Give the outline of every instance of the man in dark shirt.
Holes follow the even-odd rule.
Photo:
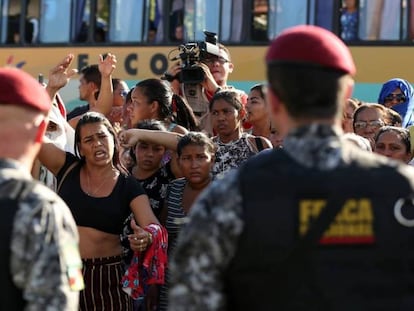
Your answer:
[[[79,90],[79,99],[87,102],[87,104],[79,106],[73,109],[67,116],[67,120],[70,120],[75,117],[80,116],[89,111],[90,106],[94,106],[97,100],[99,92],[101,85],[101,75],[99,70],[98,65],[90,65],[81,69],[80,74],[79,83],[80,81]]]

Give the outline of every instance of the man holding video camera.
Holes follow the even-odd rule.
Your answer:
[[[229,50],[222,43],[216,43],[217,49],[208,49],[199,55],[200,61],[196,64],[204,73],[204,79],[200,82],[196,84],[192,83],[187,83],[182,81],[183,59],[179,62],[173,64],[163,78],[170,81],[173,92],[182,96],[187,100],[198,119],[202,130],[211,135],[214,134],[210,123],[208,104],[213,95],[221,90],[228,89],[237,90],[227,84],[229,74],[233,71],[234,67],[231,59]],[[238,90],[242,96],[243,105],[247,100],[247,96],[243,90]]]

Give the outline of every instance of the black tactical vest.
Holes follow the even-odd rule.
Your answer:
[[[10,257],[11,253],[10,249],[11,245],[11,237],[13,229],[14,218],[17,210],[19,201],[23,199],[33,188],[32,182],[14,180],[10,180],[0,185],[0,237],[1,235],[0,244],[0,310],[23,310],[26,303],[22,295],[22,290],[16,287],[12,279],[10,268]]]
[[[354,150],[347,158],[348,166],[330,171],[322,171],[315,168],[305,168],[289,157],[282,148],[256,157],[240,168],[240,189],[243,199],[243,215],[245,226],[225,280],[225,289],[228,299],[228,310],[414,310],[414,227],[403,225],[396,219],[395,210],[396,202],[404,203],[401,209],[406,219],[414,219],[414,209],[410,203],[413,195],[413,187],[408,178],[414,176],[402,173],[403,167],[390,167],[383,159]],[[291,254],[325,207],[330,208],[328,201],[338,198],[342,205],[322,236],[292,259]]]

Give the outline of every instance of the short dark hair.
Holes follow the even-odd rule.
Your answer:
[[[216,149],[214,144],[210,138],[208,136],[201,132],[189,132],[180,138],[177,145],[177,152],[178,156],[181,156],[184,147],[188,146],[189,145],[194,145],[203,147],[207,147],[208,152],[212,155],[214,155]]]
[[[160,121],[152,119],[149,119],[141,121],[134,128],[148,130],[167,131],[165,127]],[[137,160],[135,155],[135,151],[136,145],[130,148],[129,149],[129,154],[130,156],[134,161],[136,164]]]
[[[158,120],[150,119],[145,120],[141,121],[134,127],[138,129],[154,130],[163,131],[167,131],[167,130],[163,124]]]
[[[99,70],[99,68],[97,64],[93,64],[93,65],[86,66],[82,68],[80,72],[83,76],[86,81],[95,83],[98,87],[99,89],[101,86],[101,74]]]
[[[303,117],[318,118],[330,118],[335,116],[343,105],[342,98],[346,89],[345,85],[344,77],[350,77],[341,71],[325,68],[311,64],[285,63],[269,63],[267,66],[267,79],[269,82],[269,86],[278,98],[284,103],[289,114],[295,118]]]

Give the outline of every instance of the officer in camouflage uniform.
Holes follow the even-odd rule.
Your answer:
[[[81,261],[78,249],[78,233],[73,217],[65,204],[53,191],[32,179],[30,172],[34,160],[40,148],[44,132],[47,126],[47,114],[51,106],[51,101],[46,91],[29,75],[17,69],[3,68],[0,72],[0,235],[0,310],[78,310],[79,292],[84,287],[81,272]]]
[[[283,135],[287,134],[282,148],[262,152],[249,160],[241,167],[215,182],[199,196],[191,211],[189,223],[182,229],[170,264],[171,278],[169,310],[373,310],[414,310],[414,171],[412,167],[360,149],[343,138],[340,126],[341,109],[345,100],[351,96],[355,66],[349,49],[333,33],[316,26],[296,26],[281,33],[271,44],[266,57],[269,92],[269,102],[275,122]]]

